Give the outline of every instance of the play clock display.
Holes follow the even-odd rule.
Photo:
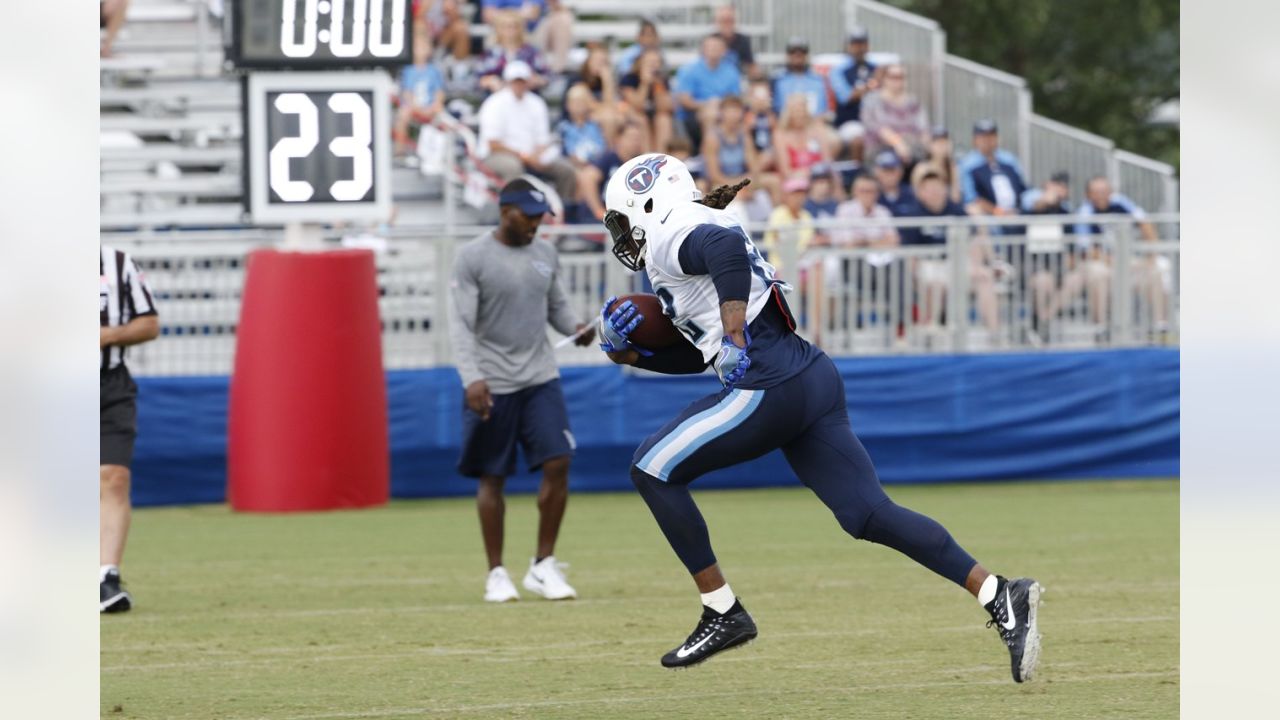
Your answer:
[[[411,29],[410,0],[237,0],[229,16],[227,58],[239,68],[334,68],[403,65],[411,63]]]
[[[327,72],[315,73],[254,73],[248,78],[245,108],[247,185],[244,195],[254,222],[327,222],[358,219],[386,219],[390,210],[389,156],[391,83],[382,70],[362,73]]]

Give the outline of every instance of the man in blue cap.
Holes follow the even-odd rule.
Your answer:
[[[543,471],[538,500],[540,518],[536,551],[523,582],[524,588],[552,600],[576,598],[576,591],[567,583],[553,553],[567,501],[569,467],[574,445],[554,354],[545,329],[547,321],[562,335],[576,335],[577,346],[591,345],[595,329],[580,320],[561,284],[556,248],[535,235],[544,215],[551,212],[545,193],[526,179],[516,178],[503,187],[499,198],[500,226],[459,248],[449,289],[452,301],[450,331],[456,366],[464,386],[463,441],[458,471],[479,481],[477,502],[489,568],[484,599],[495,603],[520,598],[502,562],[505,504],[503,493],[505,478],[516,470],[517,442],[529,471]]]
[[[993,120],[983,119],[976,122],[973,129],[973,150],[962,159],[959,166],[964,204],[978,214],[1004,217],[1019,214],[1022,195],[1027,189],[1020,163],[1013,154],[1000,148],[998,128]],[[1006,230],[1011,234],[1020,234],[1022,229],[1010,227]],[[1001,228],[992,228],[993,234],[1000,234]]]
[[[876,66],[868,60],[869,33],[864,27],[856,26],[849,31],[847,47],[848,57],[842,66],[834,68],[829,75],[830,83],[837,103],[834,124],[842,141],[855,160],[863,161],[863,137],[865,130],[860,121],[861,103],[866,94],[877,89],[879,85],[875,76]]]

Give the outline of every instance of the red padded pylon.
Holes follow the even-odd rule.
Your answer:
[[[325,510],[385,504],[389,495],[389,452],[386,389],[382,363],[375,262],[370,251],[288,252],[261,249],[249,255],[230,392],[228,440],[228,499],[234,510],[270,512]]]

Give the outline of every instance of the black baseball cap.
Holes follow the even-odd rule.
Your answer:
[[[865,27],[855,25],[849,29],[848,36],[848,43],[863,42],[867,42],[869,39],[869,33]]]
[[[785,48],[788,53],[794,50],[802,50],[805,52],[809,52],[809,43],[807,39],[799,36],[793,36],[788,40]]]
[[[973,130],[973,134],[993,134],[998,133],[998,128],[996,122],[991,119],[980,119],[974,123]]]
[[[547,213],[555,215],[547,201],[546,195],[537,189],[527,188],[515,188],[517,189],[504,190],[499,197],[499,206],[515,205],[527,216],[540,216]]]
[[[1051,182],[1058,183],[1065,185],[1069,185],[1069,175],[1067,171],[1063,170],[1053,172],[1049,179]]]

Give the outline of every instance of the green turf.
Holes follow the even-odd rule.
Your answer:
[[[401,502],[380,510],[280,516],[239,515],[219,506],[136,511],[124,570],[137,604],[133,612],[101,619],[101,705],[104,718],[366,718],[471,717],[616,718],[620,717],[1169,718],[1178,713],[1178,485],[1170,480],[1102,483],[1002,484],[890,488],[895,500],[943,521],[969,551],[998,572],[1035,575],[1048,589],[1040,616],[1044,643],[1040,677],[1020,687],[1010,681],[1007,654],[971,597],[892,551],[848,538],[818,501],[803,489],[697,493],[723,568],[761,628],[760,640],[686,672],[664,671],[657,659],[691,632],[699,610],[694,588],[637,496],[585,495],[572,497],[558,553],[582,599],[555,604],[532,597],[498,607],[480,601],[485,573],[475,512],[469,500]],[[532,497],[509,499],[507,563],[518,583],[527,564],[537,518]]]

